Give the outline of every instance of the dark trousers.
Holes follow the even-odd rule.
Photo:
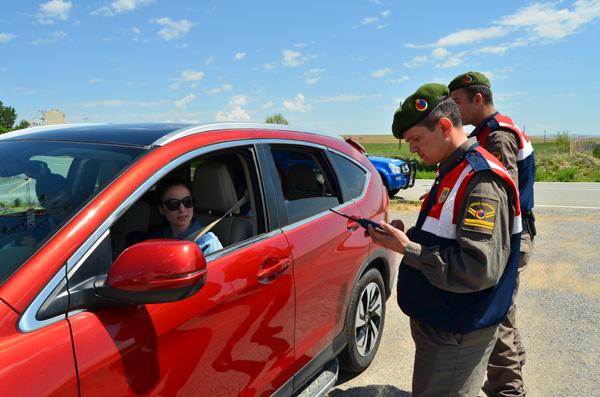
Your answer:
[[[444,331],[417,320],[410,319],[411,332],[416,348],[412,384],[412,392],[414,397],[450,397],[454,396],[469,397],[477,397],[481,388],[488,359],[496,340],[497,326],[475,331],[465,334],[457,334]]]

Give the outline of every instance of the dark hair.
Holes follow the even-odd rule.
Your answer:
[[[469,100],[471,103],[477,93],[481,94],[483,98],[484,104],[489,104],[493,105],[493,97],[492,92],[490,88],[484,85],[470,85],[472,86],[463,87]]]
[[[156,195],[156,199],[161,202],[164,195],[168,189],[174,186],[181,185],[187,188],[191,192],[192,190],[189,182],[182,178],[178,176],[167,176],[160,181],[157,185],[155,191]]]
[[[420,121],[417,125],[425,126],[427,128],[431,131],[434,131],[437,124],[440,118],[444,117],[449,118],[452,122],[454,126],[462,126],[462,123],[459,109],[455,102],[449,97],[448,97],[437,104],[429,113],[424,119]]]

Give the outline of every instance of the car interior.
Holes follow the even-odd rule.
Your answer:
[[[265,232],[265,221],[256,170],[252,150],[242,148],[203,156],[185,163],[164,177],[168,178],[175,175],[190,183],[194,200],[194,216],[204,228],[222,217],[210,230],[218,237],[224,249]],[[156,184],[130,207],[111,228],[113,254],[115,258],[128,246],[148,238],[166,226],[165,220],[159,211],[159,199],[155,193]]]

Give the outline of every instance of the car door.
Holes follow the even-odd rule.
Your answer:
[[[246,159],[244,171],[252,186],[251,213],[264,227],[253,236],[207,256],[208,278],[203,288],[192,297],[176,302],[85,311],[69,314],[82,396],[161,395],[191,395],[238,396],[269,395],[293,375],[294,347],[294,315],[295,299],[291,263],[291,252],[285,235],[279,230],[271,230],[268,221],[259,217],[266,217],[265,211],[272,203],[265,202],[260,174],[252,146],[230,148],[231,158]],[[83,255],[77,273],[111,260],[110,232],[106,232],[104,240],[89,244],[94,247]],[[164,170],[156,174],[155,179],[165,174]],[[140,197],[143,192],[135,192],[133,196]],[[70,276],[75,284],[76,273]]]
[[[349,216],[362,217],[359,208],[351,201],[345,202],[323,148],[318,146],[283,144],[274,143],[269,146],[280,180],[279,192],[285,226],[284,232],[290,244],[294,263],[294,274],[296,293],[296,327],[295,336],[297,365],[303,365],[315,357],[330,344],[343,330],[347,303],[360,265],[365,262],[369,251],[369,239],[364,236],[364,231],[357,223],[342,217],[328,210],[334,208]]]
[[[43,395],[54,396],[77,396],[77,377],[68,321],[64,319],[48,326],[28,332],[23,332],[16,327],[19,322],[19,315],[1,300],[0,302],[0,367],[0,396],[39,396]],[[64,269],[62,273],[64,279]]]

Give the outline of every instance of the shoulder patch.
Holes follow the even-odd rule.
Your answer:
[[[480,196],[472,196],[474,195],[468,197],[467,207],[461,227],[463,230],[476,232],[491,235],[493,231],[496,217],[496,213],[499,201],[498,200]]]

